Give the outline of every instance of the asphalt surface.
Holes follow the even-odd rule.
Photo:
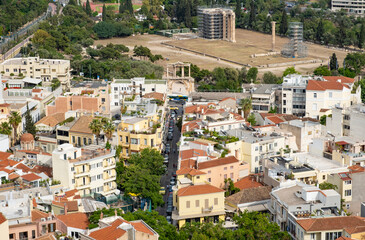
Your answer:
[[[160,215],[167,216],[166,209],[167,211],[167,201],[169,194],[173,194],[169,192],[169,188],[167,188],[168,184],[170,187],[170,180],[173,175],[173,173],[175,173],[177,169],[178,157],[179,153],[178,149],[177,144],[179,141],[181,134],[177,126],[176,127],[177,120],[180,116],[181,118],[183,113],[183,108],[181,104],[182,103],[171,102],[170,100],[169,105],[169,107],[177,107],[180,109],[176,110],[177,114],[175,118],[175,121],[172,140],[167,140],[166,136],[164,143],[170,143],[171,147],[171,150],[169,156],[169,162],[167,168],[167,173],[163,176],[161,178],[161,187],[165,187],[166,191],[166,193],[163,197],[165,204],[163,207],[159,207],[156,209],[159,213]],[[168,121],[170,120],[170,116],[169,114],[169,118],[166,120]],[[170,113],[174,110],[170,110],[170,112]],[[168,129],[165,130],[168,131]],[[166,135],[167,136],[167,132]]]

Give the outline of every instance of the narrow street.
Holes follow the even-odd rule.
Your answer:
[[[173,175],[176,171],[178,160],[178,153],[179,155],[177,144],[179,142],[181,134],[180,131],[176,125],[178,117],[182,117],[183,109],[182,105],[179,103],[171,102],[170,100],[169,107],[177,107],[180,109],[175,110],[177,114],[176,114],[172,140],[165,140],[168,145],[169,142],[171,146],[171,150],[169,156],[169,162],[167,168],[167,172],[161,179],[161,187],[165,187],[166,191],[166,193],[163,197],[165,204],[163,207],[158,207],[157,210],[158,211],[160,215],[166,216],[167,204],[168,196],[173,193],[172,192],[170,193],[168,188],[167,187],[168,184],[170,187],[170,180]],[[168,121],[170,120],[171,112],[174,110],[170,110],[170,115],[168,119],[166,120]]]

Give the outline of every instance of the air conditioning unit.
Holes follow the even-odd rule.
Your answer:
[[[42,223],[43,222],[46,221],[46,218],[41,218]]]
[[[47,217],[47,220],[52,220],[52,217]]]

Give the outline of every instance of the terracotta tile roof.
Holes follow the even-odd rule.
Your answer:
[[[7,221],[6,217],[0,212],[0,224],[5,223],[3,222]]]
[[[331,82],[336,82],[340,80],[342,84],[343,83],[354,83],[355,79],[353,78],[346,77],[342,76],[323,76],[323,80],[324,79]]]
[[[348,229],[350,234],[355,233],[354,231],[357,231],[359,227],[364,227],[365,229],[365,218],[363,218],[355,216],[343,216],[339,217],[317,218],[304,219],[300,219],[296,221],[304,230],[308,232],[317,231],[324,231],[344,229]]]
[[[47,116],[44,117],[36,123],[34,124],[36,125],[43,124],[52,127],[54,127],[60,123],[65,120],[65,114],[63,113],[57,113]]]
[[[185,160],[181,161],[180,166],[180,168],[196,168],[196,160],[190,159]]]
[[[13,153],[4,152],[0,152],[0,160],[8,160],[8,159],[12,154]]]
[[[270,193],[271,191],[271,187],[267,186],[260,186],[262,187],[253,188],[249,188],[241,190],[241,191],[230,196],[225,198],[225,201],[234,205],[242,204],[247,203],[259,201],[267,200],[271,199]]]
[[[53,156],[52,155],[52,154],[42,151],[32,150],[16,150],[19,152],[25,152],[23,153],[38,155],[38,154],[43,155]]]
[[[350,173],[363,172],[365,171],[365,168],[358,165],[353,165],[347,168],[352,172]]]
[[[321,108],[320,111],[321,112],[326,112],[330,110],[330,109]]]
[[[21,177],[19,175],[15,173],[12,173],[8,176],[9,180],[13,180],[19,178],[17,177]]]
[[[194,157],[207,156],[207,155],[206,151],[198,149],[190,149],[186,150],[180,151],[179,155],[182,161],[183,160],[188,159]]]
[[[207,174],[205,172],[191,168],[181,168],[175,172],[177,173],[175,174],[179,175],[183,175],[188,174],[192,176],[201,175]]]
[[[81,199],[81,196],[79,195],[75,195],[73,198],[73,200],[80,199]]]
[[[223,99],[218,102],[221,102],[231,99],[236,101],[236,99],[232,97],[227,97]]]
[[[203,169],[210,168],[218,166],[226,165],[228,164],[237,163],[239,162],[238,159],[233,156],[229,156],[224,158],[219,158],[215,160],[211,160],[198,163],[197,164],[197,169]]]
[[[164,101],[165,99],[165,94],[156,92],[149,92],[151,93],[147,93],[142,97],[146,98],[150,98],[157,99],[157,100]]]
[[[16,168],[20,170],[21,170],[26,173],[30,171],[30,168],[23,164],[23,163],[19,163],[15,166],[14,167]]]
[[[155,233],[151,231],[149,226],[142,221],[141,220],[133,221],[129,222],[121,218],[120,218],[116,220],[109,226],[92,232],[88,235],[96,240],[116,240],[123,236],[126,232],[126,231],[118,227],[124,223],[131,224],[134,228],[136,231],[146,233],[150,235],[155,235]]]
[[[31,182],[42,179],[41,177],[33,173],[29,173],[29,174],[22,175],[21,178],[26,181]]]
[[[86,230],[88,227],[89,226],[89,222],[88,217],[86,213],[70,213],[72,214],[63,215],[59,215],[55,216],[61,221],[68,227],[79,228],[77,229],[82,229]]]
[[[56,201],[52,201],[52,204],[59,207],[63,207],[64,208],[66,203],[67,209],[67,211],[70,212],[78,211],[78,204],[77,200],[73,201],[62,201],[58,202]]]
[[[13,170],[11,170],[4,167],[1,167],[0,170],[1,171],[5,172],[9,174],[15,171]]]
[[[186,196],[197,195],[208,194],[213,193],[224,192],[224,190],[208,184],[204,184],[202,185],[193,185],[179,189],[177,193],[177,194],[179,197]]]
[[[99,230],[98,230],[91,232],[89,236],[96,240],[116,240],[124,235],[126,232],[125,230],[118,228],[124,221],[120,219],[118,219],[112,223],[111,226],[105,227]]]
[[[202,142],[198,141],[194,140],[196,141],[191,141],[191,143],[193,143],[201,145],[209,146],[209,144],[207,143]]]
[[[316,91],[335,90],[343,90],[344,87],[349,88],[347,85],[339,82],[325,81],[323,81],[309,80],[307,85],[306,90]]]
[[[192,131],[196,129],[200,129],[200,127],[198,123],[200,123],[203,121],[199,120],[192,120],[194,121],[189,121],[185,123],[182,127],[182,133],[184,133],[188,131]],[[189,130],[186,129],[189,128]]]
[[[7,103],[2,103],[4,104],[0,104],[0,107],[9,107],[11,105]]]
[[[37,203],[35,198],[32,199],[33,207],[37,207]]]
[[[84,115],[85,116],[78,117],[80,118],[76,120],[75,124],[71,127],[69,131],[72,132],[78,132],[83,133],[92,134],[92,132],[89,127],[90,122],[92,122],[93,118],[94,117],[87,115],[88,116]]]
[[[204,115],[219,114],[225,112],[223,109],[209,109],[209,108],[205,111],[203,111],[205,112],[200,114]]]
[[[270,117],[266,117],[266,118],[275,124],[278,124],[284,122],[286,121],[284,120],[283,119],[276,116],[272,116]]]
[[[253,176],[247,176],[234,183],[234,186],[240,189],[241,190],[251,188],[255,188],[263,186],[261,183],[255,181]]]
[[[32,89],[32,92],[41,92],[43,90],[41,89]]]
[[[73,189],[73,190],[66,191],[65,194],[66,198],[67,198],[74,196],[77,192],[78,194],[78,190],[77,189]]]
[[[53,177],[52,168],[53,167],[45,166],[37,165],[35,166],[31,169],[30,170],[31,172],[38,173],[43,173],[47,175],[47,176],[51,178]]]
[[[340,236],[342,237],[340,237],[335,240],[354,240],[354,239],[346,237]]]
[[[46,218],[50,215],[47,213],[43,212],[39,210],[32,210],[31,214],[32,220],[32,222],[36,221],[40,221],[41,218]]]

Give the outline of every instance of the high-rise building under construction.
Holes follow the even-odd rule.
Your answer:
[[[199,36],[203,38],[210,39],[219,39],[228,41],[235,42],[235,14],[233,10],[229,8],[210,8],[198,7],[198,24]]]

